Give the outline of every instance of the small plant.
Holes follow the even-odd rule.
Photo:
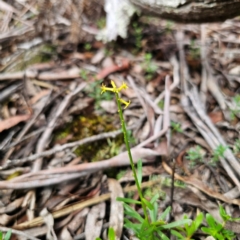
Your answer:
[[[193,59],[199,59],[200,55],[200,49],[196,44],[194,40],[192,40],[190,46],[190,54]]]
[[[171,234],[177,237],[177,239],[182,240],[192,240],[192,237],[197,231],[201,225],[204,217],[203,213],[201,213],[195,218],[197,219],[193,220],[190,224],[185,224],[184,227],[180,228],[175,229],[177,230],[173,230],[172,229]],[[186,215],[185,218],[186,219],[187,219]]]
[[[234,144],[233,148],[234,154],[239,154],[240,152],[240,139],[237,139]]]
[[[92,46],[90,43],[86,43],[84,46],[84,49],[88,51],[91,50]]]
[[[223,221],[224,222],[220,223],[214,219],[214,217],[210,214],[207,213],[206,216],[206,220],[208,225],[207,227],[203,227],[201,228],[202,232],[203,232],[213,237],[217,240],[232,240],[235,238],[235,234],[232,231],[225,229],[225,225],[227,221],[235,221],[240,219],[234,218],[233,218],[227,214],[223,207],[220,204],[219,210],[221,218],[222,216]]]
[[[110,150],[110,155],[112,156],[120,154],[119,153],[119,149],[120,151],[118,144],[114,141],[113,141],[109,138],[108,137],[107,142],[108,143]]]
[[[0,240],[10,240],[12,233],[10,229],[6,234],[3,234],[0,230]]]
[[[236,95],[236,96],[232,98],[232,106],[230,110],[231,112],[230,116],[232,120],[236,117],[234,116],[238,116],[240,112],[240,95]]]
[[[88,73],[85,69],[81,69],[80,73],[80,77],[84,80],[86,81],[88,77],[87,74]]]
[[[139,26],[137,22],[134,22],[133,25],[134,32],[135,38],[135,44],[137,49],[135,50],[139,51],[141,49],[142,45],[142,40],[143,36],[142,33],[143,29],[140,27]]]
[[[172,179],[169,177],[164,177],[162,183],[162,185],[170,187],[172,186]],[[186,188],[186,184],[183,182],[179,180],[175,180],[174,183],[174,185],[175,187]]]
[[[137,164],[137,171],[135,168],[130,148],[129,141],[129,135],[126,129],[125,121],[123,115],[121,104],[125,104],[125,108],[129,106],[130,101],[126,101],[119,97],[119,93],[122,89],[126,89],[128,87],[124,82],[118,89],[115,84],[112,80],[111,83],[112,87],[107,87],[103,84],[101,88],[103,93],[107,91],[115,93],[115,95],[118,107],[118,111],[121,122],[124,138],[128,154],[129,159],[139,196],[139,200],[135,200],[131,198],[117,198],[118,200],[123,202],[124,207],[127,218],[125,218],[125,227],[132,230],[139,239],[142,240],[148,239],[151,240],[159,239],[168,240],[170,239],[166,236],[166,231],[183,225],[191,222],[189,219],[185,219],[171,223],[167,223],[165,219],[169,215],[170,211],[170,206],[159,216],[158,211],[158,207],[157,200],[159,199],[159,195],[155,194],[150,201],[143,197],[141,186],[142,180],[142,162],[140,159]],[[129,204],[134,204],[140,206],[143,210],[143,217],[134,209]],[[134,219],[134,221],[131,220]]]
[[[152,79],[158,68],[158,67],[152,60],[152,54],[150,53],[146,53],[144,57],[144,64],[143,62],[142,66],[146,73],[146,79],[148,80]]]
[[[158,104],[159,107],[162,111],[164,108],[164,100],[161,100]]]
[[[135,144],[137,142],[133,135],[132,136],[132,131],[131,130],[127,130],[128,138],[130,144]]]
[[[107,18],[103,17],[99,19],[96,24],[98,25],[96,26],[100,29],[103,29],[106,25],[106,19]]]
[[[222,156],[222,158],[224,157],[224,153],[228,148],[227,146],[223,146],[221,143],[214,151],[213,154],[212,163],[214,164],[219,161]]]
[[[170,34],[172,31],[173,30],[174,22],[167,20],[165,30],[167,34]]]
[[[199,146],[195,146],[197,147],[191,148],[187,151],[187,155],[186,160],[187,158],[190,162],[190,167],[194,167],[197,163],[198,162],[203,162],[203,149]]]
[[[116,238],[114,230],[111,226],[108,231],[108,240],[115,240]],[[102,240],[102,239],[98,237],[99,238],[94,239],[97,240]]]
[[[181,124],[180,123],[176,123],[172,121],[171,122],[171,126],[173,129],[173,131],[177,132],[182,133],[183,131],[181,127]]]
[[[120,170],[117,174],[116,179],[119,180],[125,175],[127,171],[125,170]]]

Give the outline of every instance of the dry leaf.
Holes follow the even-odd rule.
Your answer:
[[[111,208],[110,213],[109,226],[113,228],[116,235],[116,240],[118,240],[121,238],[123,226],[124,211],[122,203],[116,200],[117,197],[124,197],[123,191],[121,186],[119,182],[117,180],[113,179],[108,179],[109,190],[111,193]]]
[[[1,132],[14,126],[23,121],[24,121],[28,120],[31,116],[32,115],[16,115],[18,116],[11,117],[2,121],[0,121],[0,132]]]

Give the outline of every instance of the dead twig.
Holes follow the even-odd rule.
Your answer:
[[[170,126],[169,108],[170,104],[170,95],[171,91],[170,82],[169,76],[166,77],[165,89],[165,93],[164,108],[164,112],[163,129],[161,131],[154,135],[149,138],[138,145],[136,147],[138,148],[143,147],[149,143],[157,139],[167,132]]]
[[[77,165],[51,169],[38,171],[39,172],[33,172],[22,175],[12,179],[8,181],[0,181],[0,188],[5,189],[32,189],[37,187],[48,186],[59,183],[78,178],[97,171],[106,169],[112,167],[127,166],[129,165],[129,161],[127,152],[124,152],[108,160],[104,160],[97,162],[85,163]],[[143,159],[143,162],[152,162],[149,160],[145,160],[146,157],[152,157],[162,155],[158,152],[150,149],[140,148],[133,148],[132,153],[134,162],[136,162],[140,159]]]
[[[79,202],[66,206],[59,210],[53,211],[52,216],[56,219],[65,216],[75,211],[88,207],[106,200],[110,199],[111,195],[111,193],[107,193],[100,196],[95,197],[91,199],[87,200],[83,202]],[[14,226],[15,229],[24,229],[34,227],[44,223],[43,218],[41,217],[37,217],[31,221],[25,222]],[[157,184],[161,183],[162,179],[161,178],[147,182],[143,182],[140,187],[143,188],[154,186],[156,184]],[[125,193],[138,190],[137,189],[137,188],[134,184],[133,186],[129,186],[124,188],[123,190]]]
[[[12,233],[13,234],[23,237],[30,240],[41,240],[38,238],[36,238],[29,235],[21,231],[10,228],[0,226],[0,231],[2,232],[6,232],[11,231]]]
[[[0,167],[1,170],[14,166],[20,165],[27,162],[35,161],[36,159],[46,157],[69,148],[73,148],[96,141],[108,138],[114,138],[123,132],[121,131],[123,130],[115,130],[117,131],[106,132],[108,133],[103,133],[82,139],[74,142],[68,143],[61,145],[57,145],[55,146],[51,149],[38,153],[32,155],[21,159],[16,159],[8,160],[5,165]],[[132,129],[131,127],[127,129]]]
[[[71,99],[86,87],[86,83],[82,83],[78,85],[74,91],[67,95],[60,105],[58,107],[56,112],[51,120],[48,125],[46,129],[40,138],[38,143],[36,152],[39,153],[40,153],[44,150],[49,139],[50,138],[56,124],[57,119],[58,119],[69,104]],[[38,158],[35,162],[33,167],[33,171],[37,172],[40,168],[41,170],[42,162],[42,158]]]

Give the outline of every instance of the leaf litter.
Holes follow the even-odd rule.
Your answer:
[[[0,20],[2,24],[0,39],[1,46],[0,77],[0,129],[1,133],[0,146],[1,161],[0,182],[0,230],[6,233],[11,227],[14,239],[91,239],[106,235],[106,229],[111,226],[116,232],[117,240],[124,236],[126,240],[133,234],[123,227],[123,208],[115,198],[125,194],[132,195],[134,199],[138,199],[125,147],[115,145],[114,139],[121,134],[120,125],[112,96],[100,95],[101,82],[108,86],[112,78],[118,86],[124,81],[131,87],[122,92],[124,98],[131,99],[131,105],[124,113],[131,139],[132,152],[136,163],[140,158],[144,163],[143,176],[146,198],[150,198],[153,193],[160,192],[159,211],[164,211],[168,205],[173,206],[172,215],[177,219],[181,219],[184,214],[194,218],[199,211],[205,211],[220,220],[218,209],[219,202],[224,205],[230,215],[238,218],[240,205],[239,158],[240,153],[239,134],[240,100],[239,93],[239,18],[216,24],[184,25],[142,16],[133,19],[129,26],[128,38],[105,44],[94,38],[99,29],[100,21],[104,16],[101,5],[95,7],[75,5],[74,1],[61,1],[60,5],[47,6],[30,3],[23,4],[14,0],[11,4],[1,2],[1,11]],[[77,117],[83,116],[90,121],[93,113],[97,116],[105,116],[111,120],[116,129],[109,133],[99,122],[100,133],[80,139],[74,139],[72,133],[66,131],[66,127],[73,123]],[[76,147],[99,142],[103,139],[108,143],[99,147],[112,150],[113,157],[106,159],[104,155],[95,162],[75,153]],[[239,235],[238,224],[225,226]],[[60,131],[63,137],[60,142],[54,140]],[[173,194],[171,181],[173,173],[175,181]],[[80,12],[84,14],[86,18],[81,18]],[[77,25],[76,20],[82,19]]]

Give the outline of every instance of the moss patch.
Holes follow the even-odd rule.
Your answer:
[[[113,119],[108,116],[100,116],[92,115],[87,117],[83,116],[78,116],[80,117],[75,118],[73,122],[67,125],[65,129],[58,132],[55,136],[55,141],[60,140],[66,138],[71,134],[72,135],[71,142],[76,141],[95,135],[106,132],[117,130],[115,126],[112,125]],[[77,156],[81,156],[83,161],[90,162],[111,158],[119,153],[119,149],[123,142],[123,137],[124,136],[120,135],[114,139],[105,139],[94,142],[80,146],[74,151]]]

